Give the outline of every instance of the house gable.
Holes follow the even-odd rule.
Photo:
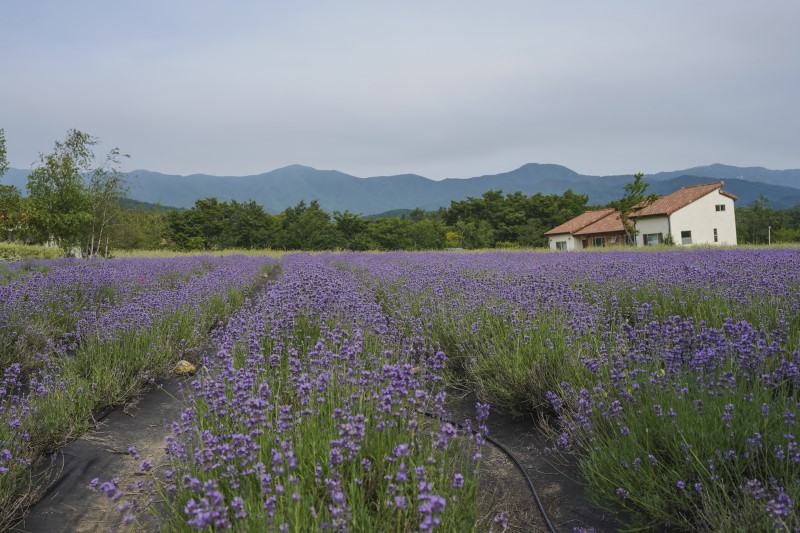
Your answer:
[[[664,215],[668,216],[713,192],[717,191],[729,199],[734,200],[739,199],[735,196],[720,190],[724,183],[720,181],[711,183],[684,187],[673,193],[659,198],[652,202],[641,204],[635,208],[635,212],[631,214],[631,218],[660,215]]]
[[[670,223],[673,239],[676,244],[695,245],[737,245],[734,200],[736,198],[718,189],[677,210],[670,215]]]

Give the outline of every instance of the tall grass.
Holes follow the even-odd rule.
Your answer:
[[[116,258],[160,258],[183,257],[191,257],[204,255],[217,257],[233,255],[279,258],[286,253],[285,251],[268,249],[256,249],[236,248],[234,249],[199,251],[184,251],[164,249],[147,250],[143,249],[121,250],[114,250],[112,255]]]
[[[56,259],[65,257],[62,248],[2,242],[0,242],[0,263],[11,261],[20,261],[32,259]]]

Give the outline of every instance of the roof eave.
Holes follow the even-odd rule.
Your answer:
[[[651,213],[645,214],[640,214],[634,213],[630,215],[629,214],[629,218],[641,218],[645,217],[666,216],[670,216],[674,211],[672,212]]]
[[[740,199],[736,196],[723,190],[719,189],[719,193],[722,195],[732,199],[732,200],[737,201]]]

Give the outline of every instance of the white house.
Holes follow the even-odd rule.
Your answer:
[[[636,246],[654,245],[664,242],[670,236],[673,243],[680,245],[704,244],[713,245],[737,245],[734,204],[737,197],[720,189],[725,184],[720,182],[684,187],[673,193],[645,205],[641,205],[629,216],[636,226]],[[626,243],[625,231],[618,213],[613,209],[589,211],[547,232],[550,249],[570,250],[618,245]]]
[[[647,205],[640,208],[630,215],[635,222],[637,247],[661,243],[669,236],[676,245],[736,245],[737,241],[734,206],[735,196],[720,189],[725,183],[721,181],[713,183],[684,187]]]

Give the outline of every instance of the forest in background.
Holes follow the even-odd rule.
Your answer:
[[[107,255],[114,249],[222,250],[232,248],[299,250],[418,250],[529,247],[547,247],[546,231],[596,206],[588,206],[588,196],[568,190],[562,194],[526,194],[489,190],[481,196],[451,202],[449,207],[427,212],[417,209],[367,217],[347,211],[325,212],[316,200],[302,201],[274,215],[255,202],[220,201],[215,198],[198,199],[192,208],[183,210],[128,200],[120,160],[125,156],[116,148],[99,160],[92,151],[98,139],[73,129],[63,141],[56,142],[52,153],[43,156],[28,178],[26,198],[16,187],[0,184],[0,236],[7,241],[55,245],[72,254]],[[748,206],[736,208],[738,240],[742,245],[800,241],[800,206],[775,211],[764,196]],[[7,167],[4,132],[0,128],[0,180]]]

